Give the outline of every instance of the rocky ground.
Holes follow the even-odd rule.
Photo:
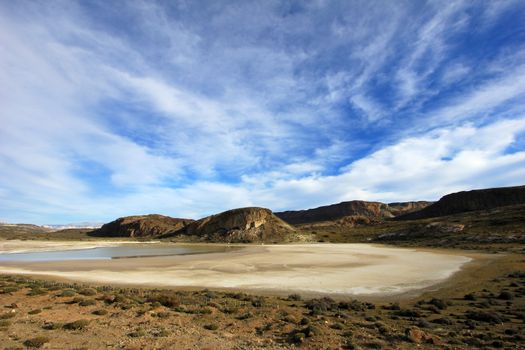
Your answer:
[[[49,349],[255,349],[263,348],[276,349],[302,348],[307,349],[459,349],[484,348],[525,349],[525,254],[508,254],[491,263],[482,263],[468,271],[461,272],[438,289],[413,298],[394,300],[355,300],[351,298],[334,299],[326,297],[304,300],[298,293],[285,297],[259,296],[236,292],[162,290],[119,288],[107,286],[91,286],[30,279],[18,276],[0,276],[0,342],[2,349],[44,348]]]

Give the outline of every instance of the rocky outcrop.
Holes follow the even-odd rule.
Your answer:
[[[192,236],[197,236],[204,240],[220,242],[279,242],[291,240],[294,233],[295,229],[274,215],[271,210],[264,208],[250,207],[230,210],[222,213],[210,216],[194,222],[182,229],[177,234]]]
[[[516,187],[508,187],[466,191],[459,192],[446,195],[437,202],[419,211],[400,216],[396,219],[403,220],[412,220],[444,216],[472,211],[493,209],[498,207],[522,204],[525,204],[525,186],[518,186]]]
[[[304,210],[279,212],[274,214],[290,224],[299,224],[337,220],[346,217],[350,217],[367,218],[371,220],[379,220],[392,217],[424,208],[430,204],[430,202],[413,202],[395,203],[387,204],[379,202],[357,201],[350,201],[316,208]]]
[[[182,219],[154,214],[149,215],[124,217],[103,225],[100,229],[93,231],[91,235],[105,237],[151,237],[164,235],[176,231],[180,230],[195,220],[188,219]]]
[[[389,210],[393,217],[395,217],[406,214],[418,211],[423,209],[434,203],[429,201],[413,201],[411,202],[397,202],[388,204]]]

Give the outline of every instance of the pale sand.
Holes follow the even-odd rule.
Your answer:
[[[153,286],[227,288],[260,291],[322,293],[378,296],[399,294],[423,289],[444,281],[472,259],[468,257],[445,253],[367,244],[300,244],[292,245],[245,246],[241,249],[229,252],[195,255],[106,260],[93,260],[58,262],[2,262],[0,273],[7,273],[51,276],[86,282],[109,284],[123,284]]]
[[[113,247],[124,244],[135,244],[156,243],[160,243],[153,241],[144,242],[132,241],[126,241],[122,240],[116,241],[107,241],[103,240],[97,241],[57,241],[21,240],[0,240],[0,254],[11,253],[39,252],[48,251],[90,249],[100,247]]]

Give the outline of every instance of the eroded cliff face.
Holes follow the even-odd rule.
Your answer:
[[[388,204],[389,210],[392,216],[395,217],[413,212],[421,210],[427,207],[433,203],[429,201],[414,201],[410,202],[402,202],[390,203]]]
[[[207,217],[192,223],[177,233],[193,236],[197,236],[205,240],[223,242],[280,242],[292,239],[292,235],[296,233],[295,229],[274,215],[271,210],[264,208],[251,207],[230,210],[225,212]]]
[[[124,217],[103,225],[100,229],[94,231],[93,234],[98,236],[111,237],[151,237],[164,235],[179,230],[194,221],[190,219],[182,219],[154,214],[149,215],[135,216]]]
[[[400,216],[398,220],[410,220],[444,216],[466,212],[480,210],[485,210],[505,206],[525,204],[525,186],[518,186],[516,187],[508,187],[466,191],[459,192],[446,195],[437,202],[419,211]]]
[[[391,218],[409,212],[421,209],[430,204],[430,202],[408,202],[387,204],[379,202],[357,201],[350,201],[337,204],[319,207],[305,210],[278,212],[274,214],[290,224],[300,224],[317,222],[338,220],[344,218],[351,218],[362,221],[373,220],[381,220],[387,218]]]

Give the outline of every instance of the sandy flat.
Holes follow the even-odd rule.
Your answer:
[[[81,281],[109,284],[113,283],[154,286],[228,288],[265,291],[287,291],[363,295],[392,295],[422,289],[441,282],[460,270],[462,266],[471,260],[469,257],[445,253],[402,248],[396,248],[367,244],[300,244],[290,245],[246,246],[242,249],[229,252],[182,256],[155,257],[107,260],[84,260],[61,262],[1,262],[0,273],[10,273],[51,276]]]
[[[122,240],[116,241],[106,241],[102,240],[96,241],[56,241],[24,240],[0,240],[0,254],[13,253],[38,252],[45,251],[89,249],[100,247],[112,247],[124,244],[134,244],[157,243],[159,242],[149,242],[127,241]]]

